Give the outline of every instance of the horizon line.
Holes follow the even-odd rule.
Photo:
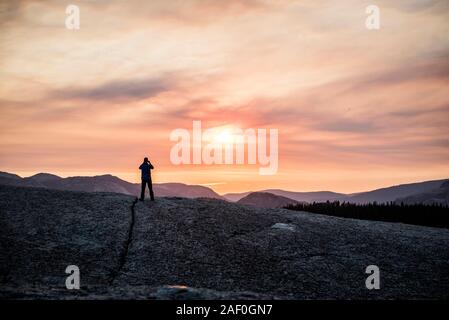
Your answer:
[[[339,192],[330,190],[323,190],[301,191],[278,188],[274,188],[254,190],[249,190],[241,192],[232,192],[220,193],[213,189],[212,187],[205,184],[190,184],[178,181],[156,182],[152,184],[163,184],[176,183],[183,184],[189,186],[199,186],[204,187],[210,189],[220,196],[223,196],[229,194],[237,194],[261,192],[266,192],[269,190],[280,190],[288,192],[310,193],[325,192],[330,192],[338,194],[347,195],[354,195],[360,193],[364,193],[387,188],[395,187],[403,185],[416,184],[420,183],[436,181],[445,180],[449,180],[449,177],[445,178],[442,178],[426,180],[415,181],[385,186],[378,188],[367,190],[347,193],[343,192]],[[52,173],[48,172],[38,172],[34,174],[27,176],[23,176],[19,174],[11,172],[0,170],[0,173],[5,173],[9,174],[16,175],[23,179],[26,178],[30,178],[39,174],[46,174],[56,176],[63,179],[69,178],[82,177],[91,177],[108,176],[112,176],[117,178],[128,183],[135,184],[139,182],[135,182],[129,181],[111,173],[98,174],[90,175],[69,175],[65,176]],[[224,183],[216,182],[209,185],[220,185]]]

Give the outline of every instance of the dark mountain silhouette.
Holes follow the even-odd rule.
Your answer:
[[[187,198],[199,198],[203,197],[206,198],[225,199],[219,195],[209,188],[204,186],[194,185],[188,185],[181,183],[165,183],[161,184],[155,184],[155,190],[157,190],[157,196],[169,197],[180,196]]]
[[[137,196],[140,192],[140,184],[136,183],[130,183],[112,175],[102,175],[90,177],[74,177],[62,178],[52,174],[44,173],[40,173],[30,177],[22,178],[19,176],[3,172],[0,175],[0,184],[7,185],[46,188],[51,189],[71,191],[98,192],[113,192]],[[200,197],[222,199],[222,197],[209,188],[202,186],[192,185],[188,185],[180,183],[163,183],[159,184],[154,184],[153,188],[156,196],[180,196],[190,198]]]
[[[301,202],[312,202],[316,201],[317,202],[331,200],[338,200],[347,195],[328,191],[306,192],[301,192],[287,191],[279,189],[266,189],[264,190],[251,192],[237,193],[230,193],[222,195],[229,201],[236,202],[243,198],[251,193],[258,192],[265,192],[284,197],[295,200]]]
[[[350,195],[345,201],[356,203],[360,203],[379,202],[377,203],[394,201],[399,198],[406,197],[415,194],[419,193],[428,192],[437,188],[444,182],[448,179],[443,179],[441,180],[436,180],[414,183],[398,185],[385,188],[377,189],[372,191],[359,193]]]
[[[329,191],[307,192],[296,192],[286,191],[278,189],[268,189],[264,192],[274,193],[273,194],[286,197],[300,202],[315,202],[339,200],[340,198],[345,197],[345,194],[337,193]]]
[[[15,174],[8,173],[6,172],[1,172],[0,170],[0,178],[17,179],[21,179],[21,177]]]
[[[441,186],[429,192],[420,193],[406,197],[397,199],[395,203],[414,204],[422,204],[429,205],[436,204],[449,205],[449,180],[441,184]]]
[[[62,180],[62,178],[56,175],[47,173],[39,173],[37,174],[23,179],[26,181],[30,181],[28,182],[36,184],[41,184],[44,186],[49,183],[55,183]]]
[[[128,182],[111,175],[104,175],[89,177],[74,177],[62,178],[52,174],[46,173],[40,173],[30,177],[22,178],[17,175],[5,172],[0,172],[0,184],[17,186],[40,187],[61,190],[76,191],[99,192],[114,192],[132,195],[138,195],[140,191],[140,185]],[[370,191],[351,194],[345,194],[328,191],[306,192],[301,192],[287,191],[279,189],[268,189],[256,192],[265,192],[269,193],[301,202],[308,202],[343,201],[362,204],[372,202],[376,202],[380,203],[394,201],[418,194],[433,192],[449,179],[446,179],[421,182],[399,185]],[[154,185],[155,196],[181,196],[190,198],[203,197],[208,198],[225,199],[234,202],[238,201],[252,192],[236,193],[229,193],[221,196],[211,189],[207,187],[196,185],[188,185],[180,183],[163,183]],[[427,202],[431,203],[431,199]]]
[[[327,191],[307,192],[300,192],[288,191],[277,189],[269,189],[258,191],[261,192],[266,192],[292,199],[301,202],[310,202],[343,201],[360,204],[374,202],[382,203],[387,202],[394,201],[399,198],[410,196],[419,193],[429,192],[439,187],[444,182],[448,179],[443,179],[441,180],[436,180],[405,184],[378,189],[370,191],[351,194],[344,194]],[[247,192],[243,193],[237,193],[225,194],[224,197],[230,201],[236,202],[249,194],[251,192]]]
[[[250,205],[257,207],[264,208],[282,208],[286,206],[298,203],[297,201],[281,196],[266,192],[254,192],[249,194],[236,202],[239,204]]]
[[[24,184],[21,177],[15,174],[13,174],[5,172],[0,172],[0,184],[3,185],[12,185],[19,186]]]
[[[227,193],[222,196],[227,200],[231,202],[236,202],[253,192],[250,191],[249,192],[233,193]],[[256,192],[258,191],[253,191]],[[259,191],[262,192],[264,191]]]
[[[0,299],[228,299],[232,298],[249,299],[275,298],[294,299],[449,299],[449,279],[447,270],[449,230],[402,224],[340,218],[298,211],[256,208],[214,199],[159,198],[156,202],[136,202],[135,197],[116,193],[92,193],[64,191],[40,188],[0,186]],[[381,290],[367,290],[365,268],[372,264],[379,265],[381,272]],[[81,290],[69,290],[65,289],[66,267],[73,264],[79,267],[81,276]]]

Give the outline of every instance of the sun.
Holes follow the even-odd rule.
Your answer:
[[[234,142],[234,138],[232,132],[229,130],[221,130],[223,131],[219,131],[214,137],[215,142],[222,144],[231,144]]]

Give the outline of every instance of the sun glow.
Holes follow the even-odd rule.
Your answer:
[[[232,125],[224,125],[221,126],[210,128],[205,131],[203,135],[202,140],[207,143],[212,143],[219,144],[223,146],[231,145],[235,144],[237,140],[238,134],[242,130]]]
[[[234,137],[231,131],[229,130],[223,130],[215,135],[214,137],[214,141],[221,144],[233,144],[234,140]]]

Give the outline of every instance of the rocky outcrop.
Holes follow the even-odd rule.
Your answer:
[[[119,260],[130,223],[130,208],[133,198],[129,196],[108,193],[96,194],[29,188],[0,186],[0,287],[8,285],[23,288],[36,283],[47,289],[65,287],[65,268],[70,265],[76,265],[82,270],[83,282],[92,285],[107,285],[119,265]]]
[[[260,209],[211,199],[161,198],[154,202],[137,202],[130,196],[106,193],[86,193],[15,187],[0,186],[0,298],[87,299],[233,299],[380,299],[449,298],[449,230],[389,223],[346,219],[278,209]],[[65,267],[74,264],[81,269],[81,290],[65,290]],[[365,268],[371,264],[378,265],[381,273],[381,290],[367,290],[365,286]]]

